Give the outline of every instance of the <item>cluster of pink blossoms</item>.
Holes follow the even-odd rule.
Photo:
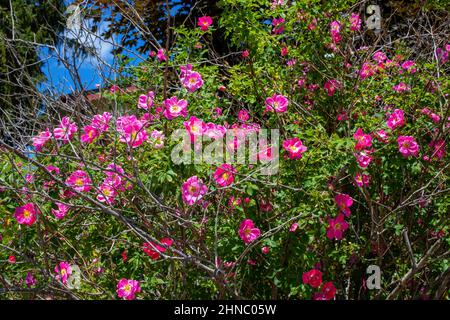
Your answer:
[[[361,19],[358,13],[352,13],[349,19],[350,23],[350,30],[352,31],[356,31],[360,30],[361,26]]]
[[[49,129],[50,128],[46,128],[46,130],[42,132],[41,132],[36,136],[32,138],[34,149],[38,152],[42,151],[43,146],[51,139],[52,135],[52,134]]]
[[[123,278],[121,279],[120,279],[117,285],[117,289],[116,291],[119,298],[123,298],[127,300],[131,300],[135,299],[135,294],[141,292],[141,288],[139,282],[135,280],[127,279]]]
[[[345,194],[339,194],[335,196],[335,201],[337,206],[340,212],[335,219],[329,218],[328,222],[328,226],[326,236],[331,240],[335,239],[337,240],[341,240],[344,232],[348,229],[349,225],[345,220],[344,216],[349,217],[351,213],[350,208],[353,203],[353,199],[349,195]]]
[[[203,86],[203,81],[201,76],[200,73],[196,72],[192,70],[192,65],[190,64],[185,65],[187,66],[181,66],[180,69],[181,74],[180,75],[180,79],[183,86],[185,88],[190,92],[194,92]]]
[[[98,189],[97,201],[98,200],[105,203],[110,205],[114,203],[116,197],[119,191],[124,191],[132,187],[132,185],[126,182],[126,178],[125,173],[122,167],[113,163],[110,163],[105,171],[106,177]]]
[[[307,271],[302,274],[302,281],[304,285],[309,285],[313,288],[318,288],[322,286],[321,291],[313,294],[312,300],[330,300],[334,299],[336,293],[336,289],[334,285],[331,281],[327,282],[322,285],[323,280],[322,281],[322,276],[323,276],[321,271],[317,269],[312,269]]]
[[[70,208],[71,207],[67,205],[59,202],[56,203],[58,209],[51,209],[52,214],[54,215],[56,219],[60,220],[64,218],[67,214]]]
[[[129,116],[122,116],[117,118],[116,123],[116,129],[120,136],[120,142],[125,143],[132,148],[136,148],[143,144],[148,138],[148,134],[145,128],[146,122],[138,119],[134,114]]]
[[[399,93],[409,91],[411,90],[411,87],[404,83],[405,82],[401,82],[398,84],[393,86],[393,90]]]
[[[340,34],[341,30],[341,24],[340,22],[335,20],[336,21],[332,21],[330,25],[330,34],[332,39],[332,43],[337,44],[342,38]]]
[[[404,111],[401,109],[395,109],[390,115],[387,120],[386,124],[389,128],[389,129],[393,130],[399,127],[401,127],[405,125]]]
[[[150,108],[154,105],[154,101],[155,95],[153,91],[149,91],[146,96],[143,94],[139,96],[138,101],[138,108],[145,109],[143,110],[147,110]]]
[[[64,143],[68,143],[72,138],[75,133],[76,133],[78,129],[77,125],[73,122],[71,122],[70,118],[66,116],[62,118],[59,126],[54,129],[53,133],[54,137],[56,140],[60,140]]]
[[[108,130],[111,117],[110,113],[106,112],[105,112],[101,115],[95,115],[90,125],[88,125],[83,128],[84,132],[84,133],[80,138],[81,142],[86,143],[91,143],[93,142],[95,138],[99,137],[103,132]]]
[[[272,30],[273,34],[277,35],[282,33],[284,30],[284,25],[285,19],[281,17],[279,18],[274,18],[272,21],[273,28]]]
[[[421,114],[425,115],[436,124],[440,122],[441,119],[439,115],[433,112],[428,108],[424,108],[421,110]]]
[[[360,152],[354,154],[358,165],[362,168],[367,168],[372,160],[371,152],[372,153],[374,149],[369,149],[372,144],[372,136],[363,132],[361,128],[358,128],[353,136],[357,142],[355,146],[355,150]]]
[[[340,88],[341,86],[341,85],[337,80],[333,79],[326,81],[324,85],[324,89],[326,92],[328,96],[333,96],[336,90]]]
[[[162,253],[166,252],[166,248],[155,243],[147,243],[147,242],[143,244],[143,249],[144,253],[148,255],[152,260],[157,260],[161,257],[161,253]],[[168,247],[172,246],[173,242],[173,240],[169,238],[164,238],[160,240],[160,243]]]

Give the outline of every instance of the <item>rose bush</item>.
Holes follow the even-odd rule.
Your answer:
[[[400,42],[385,47],[368,40],[363,13],[342,0],[325,5],[286,1],[247,1],[223,0],[221,17],[199,17],[196,27],[181,26],[174,30],[176,39],[168,50],[161,48],[136,66],[130,66],[130,74],[119,79],[110,90],[102,91],[104,112],[90,115],[66,114],[30,139],[31,151],[1,143],[0,164],[0,259],[5,261],[13,254],[17,262],[2,263],[0,281],[8,298],[76,297],[91,299],[249,298],[254,299],[342,299],[442,297],[442,283],[448,280],[449,211],[450,213],[448,135],[450,125],[448,43],[436,43],[440,50],[433,57],[417,56]],[[170,138],[175,129],[186,130],[192,146],[203,137],[220,140],[228,131],[239,131],[246,135],[263,128],[280,130],[279,168],[275,175],[262,175],[261,164],[209,163],[176,164],[170,156],[178,142]],[[225,33],[231,47],[228,56],[219,56],[209,44],[214,32]],[[382,272],[382,289],[367,289],[367,266],[378,265]],[[80,287],[67,286],[74,265],[80,267]],[[260,159],[274,156],[274,145],[265,140]],[[139,88],[135,93],[122,90],[131,84]],[[224,149],[237,147],[238,139]]]

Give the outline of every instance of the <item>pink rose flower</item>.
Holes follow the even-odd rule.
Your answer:
[[[89,192],[90,188],[91,188],[92,182],[90,178],[86,172],[82,170],[78,170],[74,172],[73,172],[65,181],[67,185],[71,187],[75,190],[79,192]]]
[[[198,23],[197,23],[199,27],[200,27],[202,31],[207,31],[212,24],[213,22],[212,18],[209,16],[203,16],[198,19]]]
[[[36,221],[39,210],[33,203],[27,203],[24,205],[16,208],[14,216],[18,223],[30,226],[34,224]]]
[[[399,151],[404,157],[417,156],[417,155],[419,151],[419,146],[412,136],[399,136],[397,139],[399,150]]]
[[[259,229],[254,226],[254,222],[250,219],[246,219],[241,222],[239,229],[239,233],[238,231],[240,237],[244,242],[244,243],[248,245],[254,241],[259,237],[261,233]]]
[[[189,205],[193,205],[194,204],[204,196],[207,192],[207,187],[203,182],[203,181],[196,176],[191,176],[187,181],[182,184],[182,198],[185,203]]]
[[[337,240],[341,240],[343,236],[343,233],[347,230],[349,226],[347,222],[344,220],[344,216],[341,212],[335,219],[329,219],[329,225],[327,229],[326,236],[331,240],[335,239]]]
[[[274,110],[279,113],[283,113],[287,111],[287,107],[289,103],[288,99],[285,96],[276,94],[271,97],[267,98],[265,101],[266,110],[269,111],[274,111]]]
[[[231,185],[234,181],[234,175],[236,172],[235,168],[229,164],[223,164],[219,167],[218,167],[214,173],[213,177],[218,185],[222,187],[225,187]]]
[[[123,298],[127,300],[131,300],[135,299],[135,294],[141,292],[141,288],[139,282],[135,280],[127,279],[123,278],[121,279],[120,279],[117,285],[117,289],[116,291],[119,298]]]
[[[303,145],[301,140],[297,138],[291,138],[293,139],[288,139],[283,142],[283,148],[288,152],[289,156],[289,158],[294,159],[301,159],[304,152],[306,152],[307,148],[307,147]]]

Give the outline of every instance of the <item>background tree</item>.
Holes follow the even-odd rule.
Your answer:
[[[40,60],[40,51],[47,45],[56,45],[58,40],[58,34],[63,28],[63,13],[66,7],[63,0],[32,0],[1,0],[0,5],[0,138],[13,145],[20,136],[26,136],[31,126],[29,119],[35,118],[42,104],[34,93],[36,87],[45,77],[41,69],[44,62]],[[9,128],[8,133],[5,128]]]

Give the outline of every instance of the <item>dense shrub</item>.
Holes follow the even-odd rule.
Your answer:
[[[434,43],[434,56],[419,56],[400,42],[377,43],[375,34],[365,26],[364,8],[355,7],[351,1],[316,2],[250,1],[223,0],[221,17],[200,18],[197,28],[179,27],[174,30],[176,38],[168,53],[161,47],[102,93],[105,113],[86,117],[74,114],[61,115],[61,121],[32,139],[33,152],[2,145],[0,182],[1,258],[1,281],[8,298],[79,297],[87,299],[142,298],[213,298],[290,299],[447,298],[448,268],[449,157],[447,153],[449,122],[448,43]],[[263,164],[177,164],[170,158],[177,141],[170,138],[176,129],[187,130],[194,142],[202,135],[221,135],[240,128],[248,134],[262,128],[280,130],[279,170],[273,175],[260,174]],[[219,56],[209,44],[215,31],[224,34],[231,48],[226,56]],[[381,290],[367,290],[367,266],[378,265],[382,273]],[[81,275],[80,287],[70,286],[71,266],[78,265]],[[275,145],[267,144],[261,155],[272,157]],[[133,93],[124,89],[132,85],[139,89]]]

